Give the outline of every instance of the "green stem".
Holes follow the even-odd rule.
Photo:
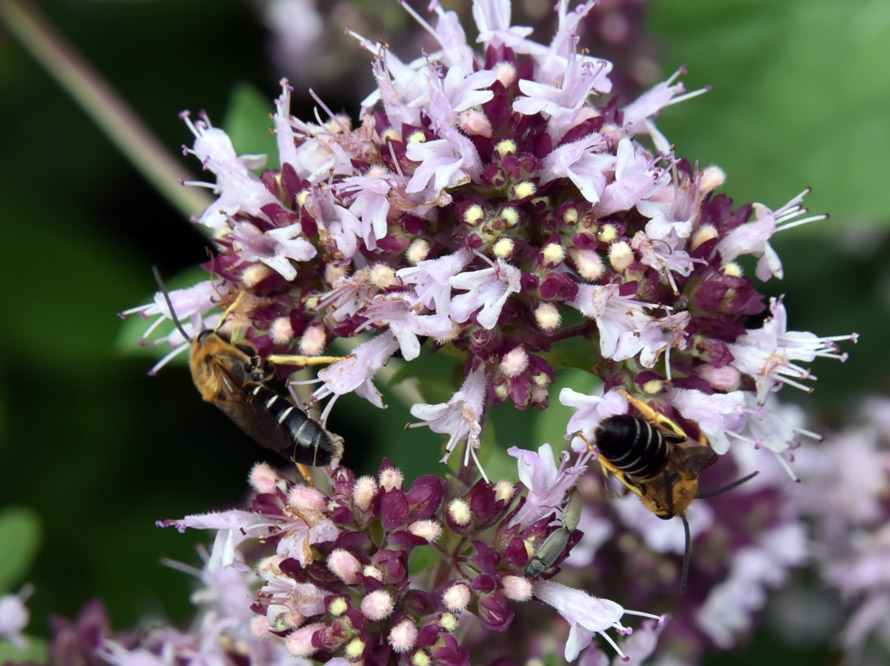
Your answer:
[[[189,175],[155,138],[130,108],[89,65],[72,46],[65,41],[28,2],[17,0],[0,0],[0,19],[29,52],[71,96],[143,175],[186,218],[210,206],[211,200],[205,192],[181,186],[179,180],[189,180]]]

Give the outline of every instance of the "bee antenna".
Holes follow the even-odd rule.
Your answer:
[[[723,493],[733,489],[738,486],[748,481],[760,473],[759,471],[755,471],[750,474],[734,481],[715,490],[704,493],[700,493],[696,495],[697,499],[709,498]]]
[[[684,529],[684,553],[682,565],[681,580],[681,586],[679,596],[682,597],[685,593],[687,589],[689,569],[690,565],[692,545],[691,532],[689,524],[685,514],[681,514],[680,516]]]
[[[173,323],[186,340],[191,340],[192,338],[185,330],[180,321],[173,307],[169,294],[169,292],[161,276],[157,266],[152,266],[152,271],[158,285],[168,307]]]

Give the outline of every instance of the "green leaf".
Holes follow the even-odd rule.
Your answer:
[[[517,460],[508,454],[507,450],[513,444],[500,441],[496,434],[496,426],[494,421],[489,420],[483,430],[483,435],[480,449],[478,453],[480,461],[488,476],[490,481],[497,482],[502,480],[517,481],[518,475]],[[461,455],[451,457],[462,460],[463,444],[459,448]]]
[[[667,109],[657,123],[680,154],[704,165],[718,163],[729,175],[724,190],[740,203],[758,201],[776,209],[808,185],[814,189],[805,204],[815,212],[827,212],[837,219],[889,223],[886,195],[886,140],[887,128],[886,109],[890,107],[890,4],[867,0],[787,0],[781,3],[768,0],[667,0],[653,4],[653,29],[667,42],[667,72],[687,63],[690,75],[684,77],[689,91],[708,85],[714,86],[708,94]],[[831,230],[831,223],[808,224],[807,231]]]
[[[411,554],[409,564],[409,573],[413,576],[418,574],[430,567],[442,561],[442,556],[431,546],[425,544],[414,549]]]
[[[409,363],[403,363],[399,365],[398,369],[389,380],[389,386],[395,386],[404,381],[415,381],[417,387],[424,399],[431,404],[435,404],[449,400],[460,386],[463,380],[463,371],[462,358],[460,361],[441,350],[436,353],[430,353],[429,346],[425,345],[421,349],[421,354]]]
[[[5,215],[12,220],[34,220],[29,224],[11,224],[6,227],[5,246],[12,248],[33,248],[41,257],[41,266],[46,268],[45,279],[38,279],[32,253],[21,251],[7,253],[0,295],[15,314],[5,318],[0,338],[3,348],[15,350],[15,357],[27,363],[31,372],[76,373],[104,371],[107,367],[109,341],[117,334],[120,322],[115,313],[131,305],[134,288],[140,278],[133,267],[137,262],[110,235],[99,232],[80,208],[52,207],[52,197],[23,197],[24,190],[6,191],[3,199]]]
[[[0,514],[0,590],[10,591],[20,583],[30,569],[40,541],[40,522],[37,514],[32,510],[22,507],[7,507]]]
[[[231,139],[238,154],[265,154],[268,159],[265,168],[279,169],[277,146],[275,136],[271,131],[272,123],[270,116],[274,109],[267,96],[248,83],[241,82],[236,86],[230,98],[223,125]]]
[[[0,663],[5,664],[13,664],[21,662],[45,663],[47,659],[47,644],[44,639],[28,636],[28,644],[24,649],[20,649],[11,644],[11,642],[7,640],[0,641]]]

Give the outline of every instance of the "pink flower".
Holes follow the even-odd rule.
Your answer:
[[[605,632],[609,629],[616,629],[619,634],[629,634],[633,631],[621,624],[620,620],[626,614],[638,615],[662,621],[658,616],[632,611],[627,611],[618,604],[610,600],[593,597],[579,590],[555,582],[539,580],[535,583],[534,594],[537,599],[554,607],[570,626],[569,636],[565,648],[565,659],[570,662],[575,660],[583,650],[587,648],[597,634],[603,637],[621,657],[625,656],[611,637]]]
[[[847,355],[839,353],[837,342],[841,340],[856,340],[856,334],[821,338],[810,332],[787,331],[787,312],[781,299],[770,299],[771,318],[767,319],[762,328],[750,331],[726,346],[735,358],[733,365],[754,380],[757,388],[757,400],[762,403],[770,392],[778,390],[784,383],[806,391],[812,390],[801,382],[813,378],[808,369],[794,361],[812,362],[817,356],[846,360]]]
[[[426,425],[435,432],[450,435],[445,447],[446,453],[442,460],[444,463],[461,441],[467,441],[463,464],[467,465],[470,455],[479,466],[475,451],[480,447],[481,421],[484,410],[484,400],[486,389],[486,376],[483,368],[477,368],[470,372],[461,388],[447,403],[432,404],[415,404],[411,409],[411,415],[423,421],[416,425]],[[480,472],[484,475],[480,465]]]
[[[520,290],[520,271],[499,258],[496,265],[486,269],[461,273],[452,277],[450,281],[452,288],[467,291],[452,298],[450,309],[452,318],[459,322],[467,321],[475,311],[481,308],[476,317],[482,328],[490,329],[495,327],[504,304],[509,297]]]

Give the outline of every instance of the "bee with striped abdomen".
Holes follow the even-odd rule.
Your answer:
[[[620,392],[645,418],[640,418],[626,414],[610,417],[601,422],[596,431],[595,438],[601,466],[639,497],[646,508],[660,518],[667,519],[683,514],[698,492],[698,474],[716,462],[717,456],[702,434],[697,442],[691,440],[677,424],[625,392]]]
[[[679,515],[684,528],[685,544],[681,580],[681,594],[685,592],[691,551],[691,534],[685,512],[692,500],[698,497],[709,497],[731,489],[755,476],[758,471],[704,495],[698,493],[698,475],[716,462],[717,456],[702,433],[696,441],[691,440],[683,429],[669,418],[622,390],[617,389],[642,416],[618,415],[604,419],[595,430],[595,442],[600,464],[605,472],[614,476],[626,487],[638,496],[645,507],[659,518],[669,519]]]
[[[194,383],[204,400],[213,403],[249,436],[261,445],[276,452],[299,465],[325,466],[342,456],[342,444],[289,399],[270,388],[265,383],[274,376],[274,364],[262,360],[253,344],[247,341],[235,343],[219,331],[220,326],[239,305],[241,295],[226,309],[214,330],[203,330],[192,338],[185,330],[175,312],[167,289],[157,269],[152,269],[174,324],[186,340],[190,340],[190,368]],[[296,364],[331,363],[342,359],[338,357],[286,357]]]

